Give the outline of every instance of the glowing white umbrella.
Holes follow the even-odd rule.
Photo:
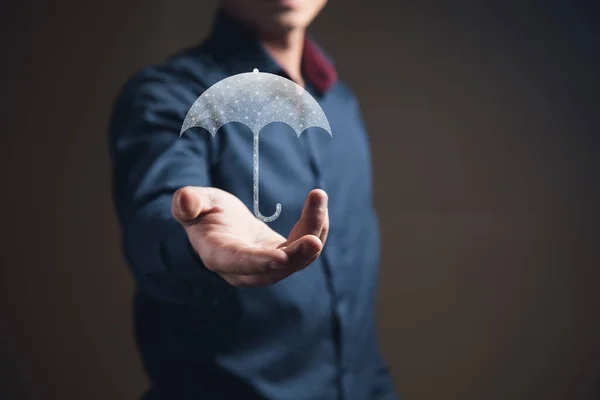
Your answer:
[[[180,136],[188,129],[194,127],[206,128],[214,137],[220,127],[229,122],[239,122],[248,126],[253,131],[253,159],[254,167],[253,196],[254,214],[264,222],[270,222],[278,218],[282,209],[281,204],[277,202],[275,213],[269,217],[263,216],[259,210],[259,132],[266,125],[273,122],[282,122],[291,126],[298,136],[308,127],[321,127],[332,136],[328,121],[322,109],[312,96],[303,88],[290,80],[274,74],[260,72],[255,68],[253,72],[237,74],[222,80],[207,89],[194,103],[188,112],[183,123]]]

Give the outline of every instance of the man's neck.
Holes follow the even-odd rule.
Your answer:
[[[305,30],[294,30],[280,37],[264,36],[260,37],[261,43],[265,49],[282,68],[289,74],[290,78],[303,87],[304,83],[302,76],[301,69],[302,56],[305,36]]]

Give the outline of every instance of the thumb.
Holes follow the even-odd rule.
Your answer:
[[[206,188],[200,187],[187,186],[179,189],[173,194],[171,211],[174,218],[183,225],[189,224],[195,222],[202,214],[207,212],[212,208],[211,199]]]
[[[329,225],[329,220],[327,207],[328,199],[326,192],[320,189],[314,189],[308,193],[305,202],[301,216],[299,220],[295,225],[288,237],[288,243],[291,243],[305,235],[314,235],[321,239],[322,242],[325,242]]]

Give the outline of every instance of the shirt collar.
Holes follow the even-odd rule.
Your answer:
[[[208,43],[215,60],[220,64],[232,75],[251,71],[255,68],[262,72],[277,74],[289,78],[289,76],[268,53],[256,38],[253,32],[239,22],[230,17],[221,9],[217,14]],[[323,94],[334,85],[337,79],[337,74],[333,65],[333,61],[312,39],[307,36],[304,43],[302,61],[302,74],[309,84],[321,94]]]

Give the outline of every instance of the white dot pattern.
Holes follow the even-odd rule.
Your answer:
[[[300,86],[289,80],[280,76],[268,73],[262,73],[255,69],[250,73],[238,74],[222,80],[209,88],[197,99],[188,112],[182,126],[180,135],[191,127],[205,128],[214,136],[219,128],[229,122],[242,122],[253,131],[253,162],[254,166],[253,187],[253,203],[255,216],[265,222],[271,222],[278,218],[282,209],[281,204],[277,202],[275,214],[267,217],[262,215],[259,210],[259,132],[266,125],[273,122],[282,122],[291,126],[298,136],[309,127],[321,127],[332,136],[328,121],[322,109],[313,97]]]
[[[272,122],[282,122],[291,126],[299,136],[307,127],[320,127],[324,129],[331,135],[331,130],[327,118],[318,103],[304,88],[285,78],[274,74],[258,72],[251,72],[234,75],[218,82],[205,91],[195,102],[189,110],[182,127],[181,133],[192,127],[201,127],[206,129],[214,136],[220,127],[229,122],[241,122],[248,126],[253,132],[259,132],[266,125]]]

